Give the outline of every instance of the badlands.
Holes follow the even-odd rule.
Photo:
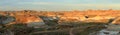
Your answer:
[[[6,35],[10,34],[8,35],[12,34],[11,35],[15,34],[13,35],[29,35],[29,34],[31,35],[36,34],[41,35],[39,34],[46,35],[57,35],[55,34],[62,35],[79,35],[77,34],[82,35],[106,35],[107,32],[108,35],[113,34],[120,34],[119,31],[120,33],[119,28],[120,30],[120,25],[117,24],[120,24],[120,10],[114,10],[110,9],[108,10],[86,10],[82,11],[78,10],[68,11],[39,11],[29,10],[13,11],[0,11],[0,35],[6,34]],[[70,25],[65,25],[66,21],[68,23],[66,24],[70,24]],[[72,24],[69,23],[74,23]]]
[[[119,18],[120,14],[120,10],[114,10],[111,9],[107,10],[87,10],[81,11],[77,10],[69,11],[40,11],[28,10],[14,11],[0,11],[0,15],[2,15],[6,16],[7,15],[15,17],[16,20],[12,23],[24,23],[37,22],[43,22],[43,20],[38,16],[45,16],[55,18],[55,17],[59,17],[59,19],[58,23],[60,24],[60,22],[98,22],[107,23],[116,24],[120,24],[120,16]],[[111,20],[113,21],[110,21]]]

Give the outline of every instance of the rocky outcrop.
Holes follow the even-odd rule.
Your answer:
[[[44,22],[31,22],[27,24],[27,27],[39,28],[45,27],[46,26]]]
[[[39,27],[40,27],[46,24],[42,21],[42,19],[37,16],[31,15],[19,15],[15,16],[16,18],[16,22],[17,24],[21,23],[19,24],[23,23],[21,24],[27,24],[28,27],[36,27],[34,28]]]
[[[114,19],[115,20],[110,23],[114,24],[120,24],[120,17],[118,17]]]
[[[19,15],[15,16],[16,18],[16,22],[19,23],[27,23],[34,22],[38,22],[42,21],[39,17],[31,15]]]
[[[58,22],[59,18],[57,17],[50,17],[44,16],[40,16],[40,17],[44,22],[46,25],[50,26],[54,26],[58,24]]]
[[[33,22],[37,22],[41,21],[41,19],[35,16],[47,16],[52,17],[59,16],[60,18],[59,22],[64,22],[68,21],[73,22],[79,22],[83,21],[90,22],[108,22],[110,18],[111,19],[115,18],[119,16],[120,16],[120,11],[118,10],[113,10],[109,9],[111,10],[92,10],[78,11],[79,10],[71,11],[67,11],[53,12],[45,11],[41,11],[37,12],[39,11],[27,10],[19,11],[7,12],[9,11],[5,12],[7,11],[3,12],[5,11],[0,12],[0,14],[4,15],[8,15],[9,13],[10,16],[14,16],[16,18],[16,22],[18,22],[21,23],[19,22],[23,23],[21,22],[26,23]],[[23,21],[23,19],[24,19],[24,20]]]
[[[10,16],[6,16],[0,15],[0,24],[9,24],[11,22],[15,21],[15,17]]]

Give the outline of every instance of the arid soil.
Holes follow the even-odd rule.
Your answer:
[[[0,14],[3,15],[8,15],[12,16],[16,18],[16,22],[25,23],[33,22],[37,22],[42,21],[40,17],[39,19],[39,16],[46,16],[53,17],[53,18],[57,16],[58,17],[60,18],[59,22],[68,22],[66,21],[75,22],[101,22],[108,23],[110,19],[112,19],[114,20],[110,23],[115,24],[119,24],[119,20],[120,20],[119,18],[120,14],[120,10],[115,10],[109,9],[111,10],[87,10],[81,11],[77,10],[71,11],[57,11],[59,12],[55,11],[39,11],[29,10],[15,11],[0,11]],[[24,19],[24,20],[23,21],[23,19]]]
[[[71,11],[38,11],[30,10],[14,11],[0,11],[0,35],[9,35],[7,34],[12,35],[90,35],[88,34],[92,33],[102,30],[100,29],[104,29],[106,28],[105,25],[114,24],[120,24],[119,19],[120,21],[120,10],[115,10],[109,9],[111,10],[89,10],[81,11],[77,10]]]

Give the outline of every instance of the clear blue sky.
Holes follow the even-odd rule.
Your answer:
[[[0,10],[47,10],[54,11],[58,10],[56,11],[63,10],[80,10],[93,9],[119,9],[120,11],[120,0],[0,0]]]

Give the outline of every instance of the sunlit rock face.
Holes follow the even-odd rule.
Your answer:
[[[120,17],[118,17],[115,19],[114,20],[112,23],[113,24],[120,24]]]
[[[79,12],[64,12],[63,15],[61,15],[59,22],[69,22],[67,21],[74,22],[81,21],[86,19],[83,14],[85,13]]]
[[[62,16],[59,21],[60,22],[70,22],[68,21],[73,22],[101,22],[106,23],[110,21],[108,20],[112,18],[110,17],[101,16],[93,15],[95,16],[91,15],[85,16],[84,15],[76,16],[72,15],[74,16],[69,17],[71,16]]]
[[[27,18],[28,20],[27,25],[28,27],[32,27],[37,28],[45,26],[45,24],[42,20],[42,19],[38,17],[36,18]]]
[[[83,19],[78,18],[80,17],[61,17],[59,21],[60,22],[70,22],[68,21],[72,22],[76,22],[81,20],[85,20]]]
[[[28,27],[40,27],[46,24],[42,21],[42,19],[37,16],[29,15],[19,15],[15,16],[16,18],[16,22],[18,23],[22,23],[27,24]]]
[[[84,21],[89,22],[98,22],[105,23],[109,23],[110,19],[114,19],[116,17],[107,16],[103,16],[97,15],[95,16],[88,16],[88,18]],[[112,22],[112,21],[111,20],[111,22]]]
[[[27,23],[34,22],[38,22],[42,21],[39,17],[31,15],[19,15],[15,16],[16,18],[16,22],[21,23]]]
[[[67,21],[72,22],[83,22],[81,21],[85,22],[83,21],[88,22],[108,22],[109,19],[118,17],[119,15],[120,17],[120,11],[119,13],[120,10],[92,10],[78,11],[74,10],[76,11],[63,11],[57,12],[53,12],[49,11],[51,12],[47,11],[42,11],[38,12],[33,10],[22,10],[24,11],[20,11],[8,12],[0,12],[0,14],[4,15],[8,15],[9,13],[10,16],[14,16],[16,18],[16,22],[21,23],[26,23],[33,22],[37,22],[41,21],[41,19],[36,17],[37,16],[60,16],[60,18],[59,22],[63,22]],[[115,21],[112,23],[115,24],[117,23],[118,25],[119,23]],[[86,18],[86,16],[87,16],[87,17]],[[23,21],[23,19],[24,19],[24,20]],[[39,21],[39,19],[40,19],[40,20]],[[115,22],[116,22],[116,23],[115,23]]]
[[[60,22],[66,21],[75,22],[82,22],[80,21],[87,22],[102,22],[107,23],[109,20],[110,19],[114,18],[120,15],[116,14],[117,15],[112,15],[114,12],[110,12],[110,13],[106,11],[102,12],[103,11],[91,10],[90,11],[80,12],[67,12],[63,13],[63,14],[60,19]],[[97,11],[97,12],[96,13],[96,11]],[[115,13],[116,13],[117,12],[115,12]],[[86,16],[87,16],[87,17],[86,18]]]

